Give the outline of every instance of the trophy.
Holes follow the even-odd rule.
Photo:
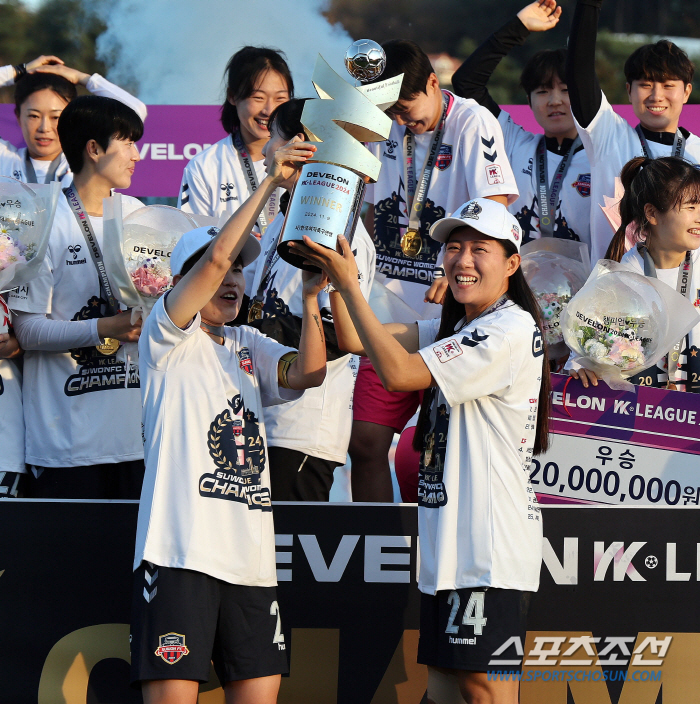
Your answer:
[[[362,205],[366,183],[377,181],[382,163],[361,143],[384,141],[389,137],[392,121],[383,111],[395,104],[399,96],[403,75],[368,85],[352,86],[334,71],[319,54],[311,80],[320,99],[306,101],[301,119],[308,137],[317,147],[313,161],[304,163],[292,193],[277,248],[280,257],[296,267],[318,272],[317,268],[288,246],[291,241],[302,241],[305,235],[320,245],[335,249],[338,235],[344,235],[351,244]],[[345,65],[351,75],[360,82],[379,78],[385,67],[385,55],[381,46],[370,40],[359,40],[351,45],[345,54]]]

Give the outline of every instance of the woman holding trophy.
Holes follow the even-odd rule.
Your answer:
[[[337,292],[331,294],[334,319],[341,348],[370,357],[385,388],[392,391],[426,390],[415,440],[421,451],[418,503],[419,507],[421,619],[418,661],[429,666],[428,700],[432,702],[475,701],[515,704],[518,700],[518,681],[489,681],[486,674],[492,653],[512,636],[523,638],[530,594],[538,589],[542,546],[541,513],[526,471],[532,457],[548,449],[549,376],[547,355],[542,339],[539,309],[520,269],[521,228],[502,204],[477,197],[433,225],[429,236],[445,245],[444,267],[449,286],[440,319],[382,326],[360,292],[356,264],[345,239],[338,238],[341,254],[304,237],[304,244],[292,243],[294,249],[326,272]]]

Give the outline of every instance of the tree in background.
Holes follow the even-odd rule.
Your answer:
[[[382,42],[396,37],[414,40],[428,53],[447,53],[463,60],[490,34],[516,14],[523,7],[523,0],[502,0],[498,3],[488,0],[330,0],[324,14],[331,23],[338,23],[355,39],[367,37]],[[612,33],[700,37],[700,16],[696,0],[604,0],[601,16],[601,29],[597,46],[597,63],[601,86],[612,104],[628,103],[623,70],[624,60],[639,46],[646,42],[615,37]],[[538,51],[566,46],[570,22],[575,4],[575,0],[562,0],[563,14],[561,23],[552,31],[531,36],[524,46],[514,49],[499,65],[489,82],[489,90],[499,104],[522,104],[527,100],[519,84],[519,76],[527,60]],[[700,86],[691,96],[691,102],[700,102]]]
[[[0,65],[25,63],[42,54],[52,54],[60,57],[67,65],[85,72],[106,74],[107,66],[96,58],[95,41],[106,27],[83,0],[47,0],[34,11],[30,10],[18,0],[3,0],[0,4]],[[0,89],[1,102],[13,102],[13,88]],[[85,92],[79,85],[78,92]]]

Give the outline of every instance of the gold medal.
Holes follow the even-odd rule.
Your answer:
[[[114,355],[119,348],[121,344],[117,339],[111,338],[105,338],[104,343],[96,345],[96,349],[104,356],[110,356]]]
[[[262,301],[258,300],[253,300],[249,306],[248,317],[248,322],[251,323],[262,318],[263,316],[263,305]]]
[[[407,229],[403,235],[400,242],[402,251],[406,257],[415,258],[422,251],[422,239],[420,233],[414,229]]]

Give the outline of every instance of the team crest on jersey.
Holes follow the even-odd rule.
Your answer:
[[[454,358],[463,354],[462,349],[457,341],[453,339],[451,339],[433,348],[433,350],[438,359],[442,364]]]
[[[207,234],[212,237],[216,236],[220,231],[221,230],[217,227],[212,227],[207,230]]]
[[[576,181],[572,185],[576,190],[582,197],[589,197],[591,190],[591,173],[585,174],[578,174]]]
[[[511,231],[512,235],[517,243],[520,239],[520,230],[517,226],[513,225]]]
[[[248,347],[243,347],[237,354],[239,361],[239,365],[242,370],[247,374],[253,376],[253,366],[252,361]]]
[[[479,219],[479,215],[482,211],[482,208],[477,201],[471,201],[461,210],[459,218]]]
[[[436,166],[439,170],[443,171],[447,169],[451,165],[453,156],[452,151],[452,145],[446,144],[441,144],[436,161]]]
[[[207,436],[207,444],[210,456],[215,466],[214,470],[199,476],[199,495],[204,498],[222,499],[247,505],[249,510],[271,511],[270,489],[263,486],[261,476],[266,467],[266,451],[264,442],[260,432],[259,420],[251,410],[245,407],[241,395],[237,394],[228,404],[229,408],[218,414],[210,426]]]
[[[487,181],[489,185],[494,185],[501,184],[505,183],[505,182],[500,165],[496,164],[491,164],[493,165],[486,166],[485,169],[487,177]]]
[[[179,661],[190,652],[185,643],[185,637],[184,635],[171,632],[167,634],[159,636],[159,646],[155,652],[155,655],[160,657],[168,664],[173,665]]]
[[[540,329],[536,328],[533,334],[532,351],[533,357],[538,357],[544,354],[544,345],[543,340]]]
[[[696,298],[694,302],[694,306],[700,308],[700,289],[696,289]]]

